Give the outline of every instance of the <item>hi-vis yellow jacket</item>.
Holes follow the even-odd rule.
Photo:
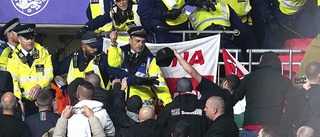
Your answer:
[[[129,91],[129,97],[133,96],[131,95],[136,95],[140,96],[143,102],[143,105],[153,105],[152,101],[155,96],[154,93],[158,96],[157,97],[163,101],[165,105],[171,102],[172,102],[171,94],[170,93],[166,83],[159,66],[157,66],[156,61],[152,54],[151,53],[144,56],[141,58],[142,60],[138,67],[136,72],[133,72],[138,77],[149,77],[158,76],[159,85],[154,85],[157,86],[152,88],[149,86],[131,86],[125,91],[127,95]],[[126,59],[124,54],[130,51],[130,46],[129,44],[125,46],[123,46],[120,48],[110,46],[108,54],[108,62],[111,67],[113,67],[120,68],[129,72],[129,68],[132,67],[127,65],[130,65],[126,63]],[[145,49],[144,51],[150,52],[149,49]]]
[[[279,2],[279,8],[282,13],[288,15],[293,15],[300,11],[304,5],[307,1],[308,0],[278,0]]]
[[[67,83],[70,84],[74,79],[79,78],[85,78],[86,74],[91,73],[96,73],[100,78],[101,87],[105,89],[107,89],[106,88],[101,75],[99,66],[93,62],[95,62],[96,58],[98,63],[101,60],[96,57],[98,57],[102,54],[98,54],[100,55],[95,56],[95,58],[88,62],[88,64],[86,68],[82,71],[78,70],[80,69],[78,68],[73,67],[74,58],[71,59],[67,76]],[[82,52],[81,53],[77,53],[77,54],[81,54]],[[79,56],[78,59],[76,60],[79,60]],[[107,82],[106,84],[108,84]]]
[[[13,78],[14,90],[14,94],[17,98],[21,99],[23,98],[29,100],[34,100],[32,97],[31,99],[29,95],[29,90],[35,86],[36,84],[40,85],[42,89],[46,88],[50,86],[50,83],[53,78],[53,68],[51,60],[51,56],[46,49],[39,44],[38,43],[34,43],[34,48],[38,51],[39,57],[40,58],[35,58],[33,63],[31,67],[28,66],[27,62],[23,62],[21,58],[18,55],[19,51],[21,54],[21,44],[19,44],[12,54],[12,58],[9,58],[8,62],[7,69],[11,74]]]
[[[90,0],[90,5],[89,5],[90,7],[92,18],[93,19],[100,15],[103,15],[105,13],[104,8],[104,4],[105,0],[97,0],[100,2],[91,2]],[[112,28],[112,23],[110,23],[112,22],[108,23],[94,31],[97,33],[100,33],[102,31],[110,31]]]
[[[228,5],[224,2],[220,2],[222,3],[217,3],[217,5],[215,5],[216,9],[215,11],[210,10],[209,12],[203,9],[197,9],[190,14],[189,17],[190,22],[192,26],[195,30],[205,30],[205,29],[213,24],[222,26],[229,27],[231,26],[231,24],[229,20],[230,16],[230,11]]]
[[[9,56],[11,56],[8,54],[11,54],[12,50],[9,46],[5,48],[2,52],[0,56],[0,70],[6,70]]]
[[[140,18],[138,14],[137,13],[138,4],[136,3],[132,3],[132,7],[131,8],[133,16],[133,18],[131,19],[128,18],[124,23],[118,24],[120,25],[115,24],[115,29],[125,31],[129,30],[130,26],[128,26],[128,24],[132,24],[133,25],[134,23],[134,26],[141,26]],[[117,11],[117,6],[113,7],[114,12],[116,12],[117,14],[118,9]],[[110,16],[112,16],[112,11],[110,11]]]
[[[219,0],[216,2],[221,3],[219,2],[224,2],[228,4],[236,13],[241,19],[241,20],[243,23],[247,21],[248,19],[247,15],[250,11],[252,8],[250,4],[250,1],[248,0]]]
[[[166,23],[171,26],[176,26],[181,24],[187,21],[188,19],[186,13],[186,9],[185,7],[183,8],[182,9],[180,16],[178,18],[174,20],[166,19]],[[172,0],[162,0],[162,1],[168,9],[169,10],[175,9],[179,9],[183,6],[184,6],[186,0],[175,0],[176,4],[174,4],[173,8],[170,4]]]

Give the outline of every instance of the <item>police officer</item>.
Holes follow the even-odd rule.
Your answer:
[[[240,18],[237,15],[232,8],[228,6],[225,2],[220,2],[222,3],[216,3],[213,8],[207,9],[202,7],[198,8],[192,12],[189,16],[189,19],[192,26],[195,30],[203,31],[204,30],[219,30],[223,31],[227,30],[238,29],[240,32],[241,37],[245,37],[245,28],[241,22]],[[223,33],[222,35],[221,33],[221,48],[239,48],[246,49],[246,47],[241,47],[241,45],[237,45],[233,44],[233,34],[227,34]],[[198,33],[198,38],[214,35],[216,35],[212,33]]]
[[[6,24],[5,25],[1,30],[0,33],[0,35],[4,35],[7,41],[7,42],[0,40],[0,70],[6,70],[7,62],[9,57],[11,57],[13,51],[17,46],[19,43],[17,33],[12,30],[18,26],[20,26],[20,22],[18,18],[14,18]]]
[[[77,32],[78,35],[87,33],[87,31],[92,31],[96,30],[96,33],[98,33],[102,31],[110,31],[112,28],[111,22],[112,20],[109,13],[112,5],[112,0],[111,2],[107,0],[90,0],[89,6],[88,7],[86,11],[86,14],[89,21],[86,22],[85,26],[84,26],[80,29]]]
[[[153,81],[151,81],[148,79],[137,78],[134,74],[127,73],[126,71],[117,68],[113,68],[108,65],[107,59],[107,55],[103,53],[97,53],[97,48],[99,44],[97,40],[97,36],[93,34],[83,34],[81,42],[83,43],[81,48],[66,58],[59,62],[57,70],[57,75],[67,74],[68,72],[67,79],[67,83],[69,84],[78,77],[84,78],[87,74],[95,73],[99,75],[101,79],[101,88],[102,86],[105,90],[108,86],[110,75],[117,78],[121,78],[128,77],[128,83],[133,84],[152,84]]]
[[[21,109],[25,111],[25,116],[27,117],[38,112],[38,108],[35,105],[34,101],[37,95],[40,90],[48,87],[53,77],[53,69],[51,60],[51,56],[46,49],[39,44],[35,42],[35,37],[36,35],[34,31],[36,24],[26,24],[15,28],[14,30],[18,36],[19,44],[12,54],[12,58],[9,58],[7,68],[8,71],[12,74],[14,86],[14,95],[18,98],[20,103],[24,101],[25,107]]]
[[[169,30],[188,30],[188,19],[186,15],[184,6],[185,2],[184,0],[178,0],[174,7],[166,6],[164,1],[160,0],[140,0],[138,4],[138,9],[137,11],[140,17],[141,22],[144,27],[148,30],[155,34],[155,40],[156,41],[152,40],[153,36],[148,36],[148,42],[163,43],[178,42],[182,41],[182,34],[181,36],[177,34],[169,34]]]
[[[125,31],[129,30],[129,28],[137,26],[141,26],[140,20],[138,15],[137,12],[138,4],[134,2],[131,1],[133,0],[116,0],[114,1],[115,5],[111,11],[110,10],[110,15],[114,17],[113,18],[115,22],[115,29],[119,30],[123,30]]]
[[[160,70],[159,66],[157,66],[156,61],[153,55],[150,51],[145,45],[147,35],[144,29],[140,26],[141,27],[135,27],[131,28],[128,32],[130,35],[129,44],[122,46],[119,49],[117,46],[117,32],[113,31],[110,33],[111,45],[109,49],[108,56],[108,62],[111,67],[121,68],[125,70],[130,73],[134,74],[138,77],[148,78],[155,77],[159,81],[158,86],[154,85],[150,86],[143,85],[135,86],[128,84],[127,93],[127,98],[133,96],[131,95],[136,95],[140,96],[142,100],[144,105],[153,105],[152,100],[156,96],[163,101],[165,105],[172,101],[170,93],[165,81]]]

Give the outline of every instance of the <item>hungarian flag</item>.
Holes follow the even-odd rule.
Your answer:
[[[224,63],[225,68],[226,76],[229,75],[233,74],[238,76],[241,80],[246,74],[250,73],[241,65],[241,63],[232,56],[227,50],[223,49],[222,52]],[[234,110],[234,119],[238,127],[241,129],[243,125],[244,115],[245,108],[246,104],[245,97],[244,99],[238,102],[237,103],[233,108]]]
[[[233,57],[226,49],[223,49],[222,52],[224,63],[226,76],[231,74],[236,75],[241,79],[245,76],[244,75],[248,74],[249,72],[242,66],[240,62]]]

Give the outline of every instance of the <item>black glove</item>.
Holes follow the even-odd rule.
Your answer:
[[[85,26],[77,30],[76,35],[78,37],[79,37],[83,34],[86,34],[88,32],[89,28],[86,24]]]
[[[177,19],[180,15],[181,14],[181,10],[177,9],[173,9],[168,11],[163,11],[162,17],[166,19],[170,19],[173,20]]]
[[[136,77],[134,81],[133,80],[132,85],[147,85],[151,86],[155,85],[159,85],[159,81],[157,79],[159,78],[156,76],[154,77],[150,77],[146,78]]]
[[[127,19],[127,17],[118,13],[113,13],[112,15],[115,23],[116,25],[120,25],[120,24],[125,22]]]
[[[274,18],[272,17],[271,17],[267,19],[266,22],[269,28],[270,29],[272,29],[270,30],[276,34],[278,33],[278,28],[279,28],[278,24]]]
[[[157,26],[156,31],[157,34],[168,34],[169,33],[169,29],[167,27],[163,26]]]
[[[202,0],[198,0],[196,1],[196,5],[198,8],[202,8],[205,9],[208,13],[210,10],[211,9],[213,11],[217,10],[216,9],[214,3],[210,2],[211,1]]]

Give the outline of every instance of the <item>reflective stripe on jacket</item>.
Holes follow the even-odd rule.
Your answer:
[[[300,9],[301,11],[304,5],[307,1],[308,0],[279,0],[279,8],[282,13],[288,15],[293,15],[300,11]]]
[[[137,3],[133,3],[132,6],[132,7],[133,19],[129,19],[129,17],[125,22],[118,25],[115,24],[115,28],[118,30],[122,30],[125,31],[129,30],[130,26],[127,25],[131,23],[135,24],[135,26],[141,26],[140,18],[138,14],[137,13],[138,4]],[[116,13],[117,11],[117,7],[114,7],[113,9]],[[110,10],[110,16],[112,16],[112,12]]]
[[[195,10],[195,11],[191,13],[189,17],[192,27],[196,30],[205,30],[205,29],[213,24],[222,26],[229,27],[231,26],[231,24],[229,20],[230,16],[230,11],[228,6],[226,3],[222,2],[223,3],[217,3],[215,12],[211,10],[208,12],[204,9],[203,8]]]
[[[12,51],[12,50],[9,46],[5,48],[2,52],[0,56],[0,70],[4,70],[2,71],[6,70],[8,61],[9,55]]]
[[[86,73],[90,73],[93,72],[100,76],[101,87],[105,89],[105,85],[102,79],[102,77],[100,71],[99,66],[94,64],[94,59],[91,60],[88,64],[85,70],[81,71],[77,68],[74,68],[73,65],[73,59],[71,59],[68,72],[67,77],[67,83],[69,84],[75,79],[80,77],[81,78],[85,78],[86,74]]]
[[[224,2],[228,4],[237,14],[241,19],[241,20],[243,23],[247,21],[248,17],[247,19],[247,14],[249,13],[252,8],[250,4],[250,1],[248,0],[219,0],[216,2],[221,3],[219,2]]]
[[[174,20],[166,19],[166,23],[171,26],[176,26],[181,24],[187,21],[188,19],[186,13],[186,9],[185,7],[183,8],[182,9],[180,16],[176,19]],[[172,9],[172,7],[168,7],[168,5],[167,5],[165,0],[162,0],[165,5],[167,6],[168,10],[175,9],[180,9],[183,5],[184,7],[185,1],[186,0],[176,0],[176,3]]]
[[[51,60],[51,56],[46,49],[39,44],[38,43],[34,43],[34,47],[37,51],[38,49],[39,58],[36,59],[35,58],[31,67],[29,67],[27,63],[23,63],[17,54],[21,49],[21,44],[19,44],[16,50],[15,49],[12,55],[12,58],[9,58],[8,62],[7,69],[11,74],[13,78],[14,90],[14,94],[18,99],[24,98],[28,100],[35,100],[29,96],[29,92],[31,88],[33,88],[36,84],[40,85],[42,89],[49,87],[50,82],[53,78],[53,69]],[[22,92],[21,89],[25,89]]]
[[[145,102],[149,102],[153,100],[155,96],[154,93],[156,93],[157,97],[163,101],[165,105],[171,102],[172,100],[171,95],[161,71],[160,67],[156,65],[156,61],[155,57],[145,56],[142,62],[135,73],[136,76],[141,77],[149,77],[158,76],[159,85],[156,85],[154,89],[149,86],[130,86],[129,92],[129,98],[133,95],[137,95],[141,97],[141,99]],[[109,47],[108,62],[111,67],[114,67],[121,68],[127,71],[129,66],[123,61],[124,59],[124,54],[121,48],[113,47],[111,46]],[[125,91],[128,92],[128,89]],[[131,45],[126,45],[129,46]]]
[[[90,0],[90,7],[92,18],[93,19],[100,15],[103,15],[105,13],[104,6],[104,0],[97,0],[100,2],[95,2]],[[112,28],[112,23],[110,23],[112,22],[108,23],[101,27],[96,30],[95,32],[98,33],[102,31],[110,31]]]

